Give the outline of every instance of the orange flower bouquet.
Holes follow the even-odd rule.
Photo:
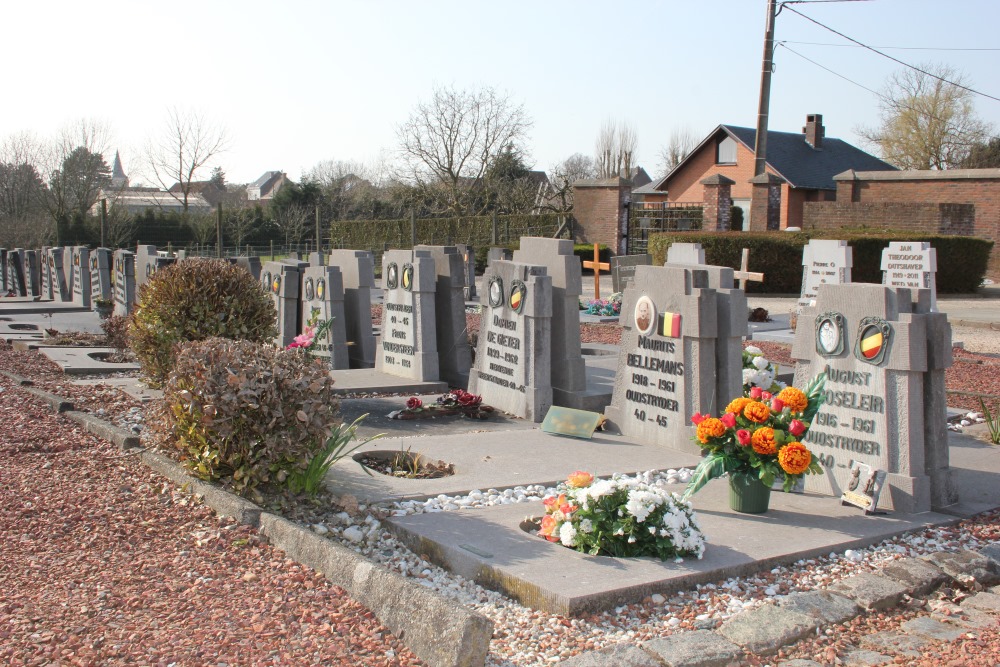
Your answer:
[[[696,469],[682,497],[686,500],[709,481],[726,473],[754,475],[766,487],[770,488],[776,478],[783,477],[783,489],[788,492],[804,474],[821,474],[823,470],[802,441],[824,399],[825,376],[821,374],[810,382],[805,391],[789,386],[774,395],[755,386],[728,404],[720,417],[696,414],[691,418],[696,427],[695,440],[707,453]]]

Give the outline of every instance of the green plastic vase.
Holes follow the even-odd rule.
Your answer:
[[[730,508],[736,512],[756,514],[764,513],[768,510],[771,488],[763,484],[759,479],[756,473],[732,472],[729,476],[730,495]]]

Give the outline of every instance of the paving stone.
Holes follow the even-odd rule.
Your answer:
[[[645,648],[660,658],[670,667],[722,667],[738,659],[742,654],[740,647],[724,638],[715,632],[704,630],[703,631],[685,632],[662,639],[653,640],[646,643]]]
[[[995,570],[1000,568],[1000,542],[994,542],[979,550],[979,553],[990,560],[993,564]]]
[[[964,609],[975,609],[992,613],[1000,613],[1000,595],[989,592],[980,592],[963,600],[960,604]]]
[[[988,557],[973,551],[963,550],[955,552],[935,552],[921,557],[935,565],[951,577],[960,578],[971,576],[978,582],[986,586],[994,584],[1000,579],[997,575],[996,565]]]
[[[952,641],[965,634],[966,630],[950,623],[946,623],[929,617],[918,617],[905,622],[900,627],[906,633],[940,641]]]
[[[874,651],[861,649],[853,651],[846,654],[842,663],[848,667],[870,667],[887,664],[893,662],[893,658]]]
[[[932,613],[930,617],[937,620],[948,621],[965,628],[970,629],[980,629],[990,627],[995,625],[999,622],[994,615],[978,609],[972,608],[963,608],[961,614],[949,616],[942,614]]]
[[[818,624],[816,620],[809,616],[773,605],[765,605],[755,609],[738,614],[723,623],[718,632],[731,641],[754,653],[767,654],[776,652],[781,648],[792,644],[814,631]]]
[[[819,621],[823,624],[836,624],[857,616],[861,610],[855,602],[843,596],[825,591],[811,591],[807,592],[798,592],[777,598],[776,602],[780,607],[809,616]]]
[[[823,667],[822,664],[811,660],[803,659],[794,659],[792,660],[778,663],[778,667]]]
[[[629,644],[617,644],[601,650],[582,653],[558,664],[567,667],[663,667],[663,663],[637,646]]]
[[[881,573],[886,576],[902,584],[910,591],[910,595],[917,596],[925,595],[948,581],[950,577],[932,564],[918,558],[904,558],[893,562],[883,567]]]
[[[877,633],[863,637],[860,642],[862,648],[882,653],[898,653],[910,657],[920,657],[922,648],[929,642],[924,638],[893,631]]]
[[[891,608],[898,604],[906,590],[903,584],[884,576],[868,573],[861,573],[842,580],[829,588],[831,592],[839,593],[857,602],[864,610],[883,610]]]

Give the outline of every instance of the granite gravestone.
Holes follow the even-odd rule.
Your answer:
[[[634,278],[635,270],[637,266],[645,266],[652,265],[652,255],[648,254],[643,254],[639,255],[628,255],[612,257],[610,261],[611,267],[613,290],[616,293],[621,293],[631,283]]]
[[[317,267],[324,265],[324,256],[322,252],[313,251],[308,254],[308,261],[310,266]]]
[[[90,269],[89,265],[90,251],[87,246],[75,246],[72,252],[72,299],[74,303],[88,309],[91,309],[91,298]]]
[[[25,250],[22,256],[23,274],[26,296],[33,297],[40,297],[40,263],[37,250]]]
[[[308,263],[294,260],[270,261],[263,265],[260,280],[263,287],[270,294],[277,311],[277,334],[274,342],[280,347],[285,348],[293,342],[300,329],[299,296],[302,270],[307,267]]]
[[[113,288],[111,271],[112,263],[112,251],[107,248],[98,248],[90,252],[89,263],[90,270],[91,300],[95,306],[98,299],[105,300],[112,300]]]
[[[817,374],[826,375],[825,400],[804,440],[822,464],[826,474],[805,476],[805,490],[839,497],[847,484],[852,459],[888,473],[886,483],[890,493],[881,493],[879,506],[907,513],[923,512],[955,503],[955,492],[950,476],[944,374],[952,361],[950,326],[944,314],[930,312],[929,291],[874,285],[820,285],[815,308],[806,308],[800,316],[791,355],[797,361],[795,383],[801,389]]]
[[[823,284],[847,284],[851,282],[851,271],[853,263],[852,249],[844,240],[811,240],[803,249],[803,275],[801,293],[798,303],[799,310],[812,304],[816,298],[818,287]]]
[[[352,250],[332,250],[328,257],[328,265],[338,267],[343,281],[345,327],[351,368],[373,368],[375,364],[376,345],[371,316],[372,297],[371,293],[375,286],[374,267],[374,258],[371,252]]]
[[[135,274],[135,254],[129,251],[119,249],[114,251],[114,271],[113,278],[114,300],[114,316],[125,316],[129,314],[134,306],[136,297]]]
[[[41,269],[40,282],[41,298],[44,300],[52,300],[54,293],[59,296],[58,291],[53,289],[53,283],[52,279],[53,275],[53,261],[51,249],[44,246],[41,251]]]
[[[468,385],[469,372],[472,362],[472,352],[468,339],[465,311],[465,261],[457,246],[437,246],[417,245],[414,250],[428,251],[433,260],[436,277],[435,296],[435,327],[439,357],[439,378],[450,386],[465,389]]]
[[[5,248],[0,248],[0,290],[2,290],[2,294],[6,294],[8,290],[8,283],[7,260],[8,250]]]
[[[301,286],[303,327],[310,324],[315,326],[322,321],[331,321],[323,339],[315,342],[312,352],[315,356],[328,359],[331,369],[349,369],[348,350],[345,327],[343,284],[339,268],[328,266],[310,266],[303,269]]]
[[[57,249],[61,254],[62,282],[66,289],[65,294],[65,300],[71,300],[72,288],[72,247],[64,246]]]
[[[49,298],[58,301],[68,301],[71,297],[71,287],[68,283],[64,281],[65,269],[63,265],[64,255],[62,248],[52,248],[48,250],[47,264],[48,284],[50,292]]]
[[[436,280],[435,263],[428,250],[387,250],[382,257],[383,301],[382,332],[379,338],[375,367],[377,371],[414,380],[436,382],[440,377],[436,332],[435,295]]]
[[[159,255],[155,245],[139,245],[135,256],[136,276],[136,290],[137,294],[143,285],[161,268],[175,262],[175,258],[170,258]]]
[[[551,282],[552,315],[551,319],[549,347],[551,375],[552,401],[554,405],[580,409],[592,409],[585,396],[587,387],[586,368],[581,350],[580,327],[580,298],[582,291],[582,276],[580,259],[574,254],[572,240],[532,237],[522,237],[519,249],[513,254],[513,262],[544,267]]]
[[[8,252],[8,292],[13,292],[13,296],[26,296],[26,292],[23,273],[23,262],[22,257],[23,249],[15,249]]]
[[[483,402],[505,412],[537,423],[543,420],[553,401],[551,382],[551,360],[552,278],[546,275],[546,267],[501,260],[490,262],[484,275],[481,298],[482,306],[481,325],[474,366],[470,374],[469,392],[482,396]]]
[[[668,247],[666,260],[665,264],[688,265],[703,265],[706,263],[704,250],[700,243],[685,243],[675,242]]]
[[[696,412],[711,412],[731,397],[720,399],[716,394],[716,361],[718,293],[709,287],[709,274],[707,269],[664,266],[637,266],[634,283],[624,292],[621,320],[623,328],[612,404],[605,411],[608,421],[624,436],[682,451],[697,453],[701,450],[692,440],[694,431],[689,418]]]
[[[912,289],[928,289],[930,293],[931,312],[937,312],[936,299],[936,251],[929,242],[890,242],[887,248],[882,251],[881,268],[883,272],[883,285],[890,287],[904,287]]]
[[[464,297],[466,301],[474,301],[477,297],[475,280],[476,276],[476,261],[474,249],[471,245],[463,244],[456,244],[459,254],[463,257],[464,265]]]
[[[487,254],[487,263],[491,264],[496,261],[502,260],[511,261],[513,256],[513,251],[507,248],[501,247],[489,247]]]
[[[244,268],[252,275],[254,279],[259,281],[262,268],[260,257],[254,256],[246,257],[245,255],[231,260],[233,263]],[[180,253],[184,251],[178,251],[178,259],[182,259]]]

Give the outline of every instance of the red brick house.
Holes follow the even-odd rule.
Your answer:
[[[838,192],[833,177],[849,169],[860,171],[896,171],[895,167],[840,139],[825,137],[821,114],[810,114],[801,134],[768,130],[766,172],[785,180],[781,185],[780,228],[802,227],[803,203],[808,202],[834,201]],[[700,203],[706,200],[703,179],[718,175],[732,180],[731,195],[733,204],[743,209],[744,229],[750,229],[750,215],[756,129],[729,125],[719,125],[666,176],[645,186],[632,190],[632,200],[647,203],[657,202]]]

